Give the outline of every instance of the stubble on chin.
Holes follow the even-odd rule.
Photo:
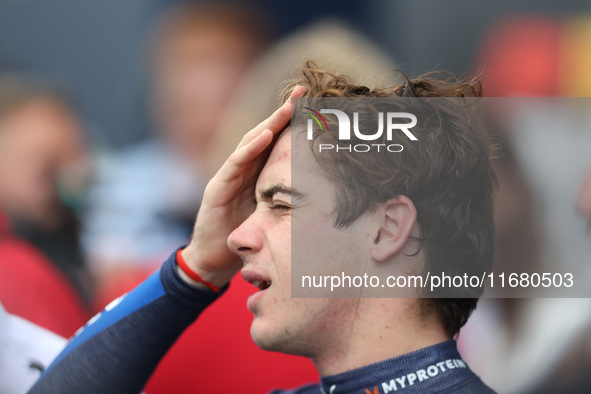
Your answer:
[[[339,338],[345,338],[351,333],[355,318],[358,300],[346,299],[318,299],[318,303],[310,305],[306,309],[301,318],[290,322],[279,322],[274,326],[264,326],[255,320],[251,327],[251,336],[254,342],[263,350],[271,351],[310,358],[314,358],[325,349],[331,349],[339,348]],[[302,301],[306,299],[296,299]]]

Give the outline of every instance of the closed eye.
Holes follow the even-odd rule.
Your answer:
[[[278,204],[276,204],[270,207],[273,210],[287,210],[291,209],[291,207],[284,205]]]

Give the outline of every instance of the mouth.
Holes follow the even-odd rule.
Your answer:
[[[259,290],[251,295],[249,297],[247,301],[247,308],[257,315],[260,311],[260,303],[266,292],[271,286],[272,282],[268,275],[262,272],[257,272],[250,270],[243,269],[241,273],[244,280],[251,284]]]
[[[249,270],[244,269],[241,273],[244,280],[260,290],[263,291],[267,289],[271,286],[272,282],[270,278],[265,273],[261,272],[257,272]]]
[[[253,281],[248,283],[250,283],[255,287],[262,291],[263,290],[265,290],[271,286],[271,281],[268,281],[257,280]]]

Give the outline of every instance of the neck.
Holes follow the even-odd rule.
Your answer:
[[[336,344],[333,342],[329,349],[323,349],[311,359],[321,376],[327,376],[334,375],[418,350],[450,339],[445,332],[441,324],[435,316],[423,317],[414,311],[419,307],[415,304],[421,300],[415,299],[359,299],[359,305],[352,317],[348,333],[337,339]]]

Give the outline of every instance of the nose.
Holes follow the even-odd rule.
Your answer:
[[[244,258],[248,255],[256,253],[262,249],[264,241],[264,238],[261,230],[262,228],[258,223],[256,210],[252,215],[230,234],[227,241],[228,246],[232,252]]]

